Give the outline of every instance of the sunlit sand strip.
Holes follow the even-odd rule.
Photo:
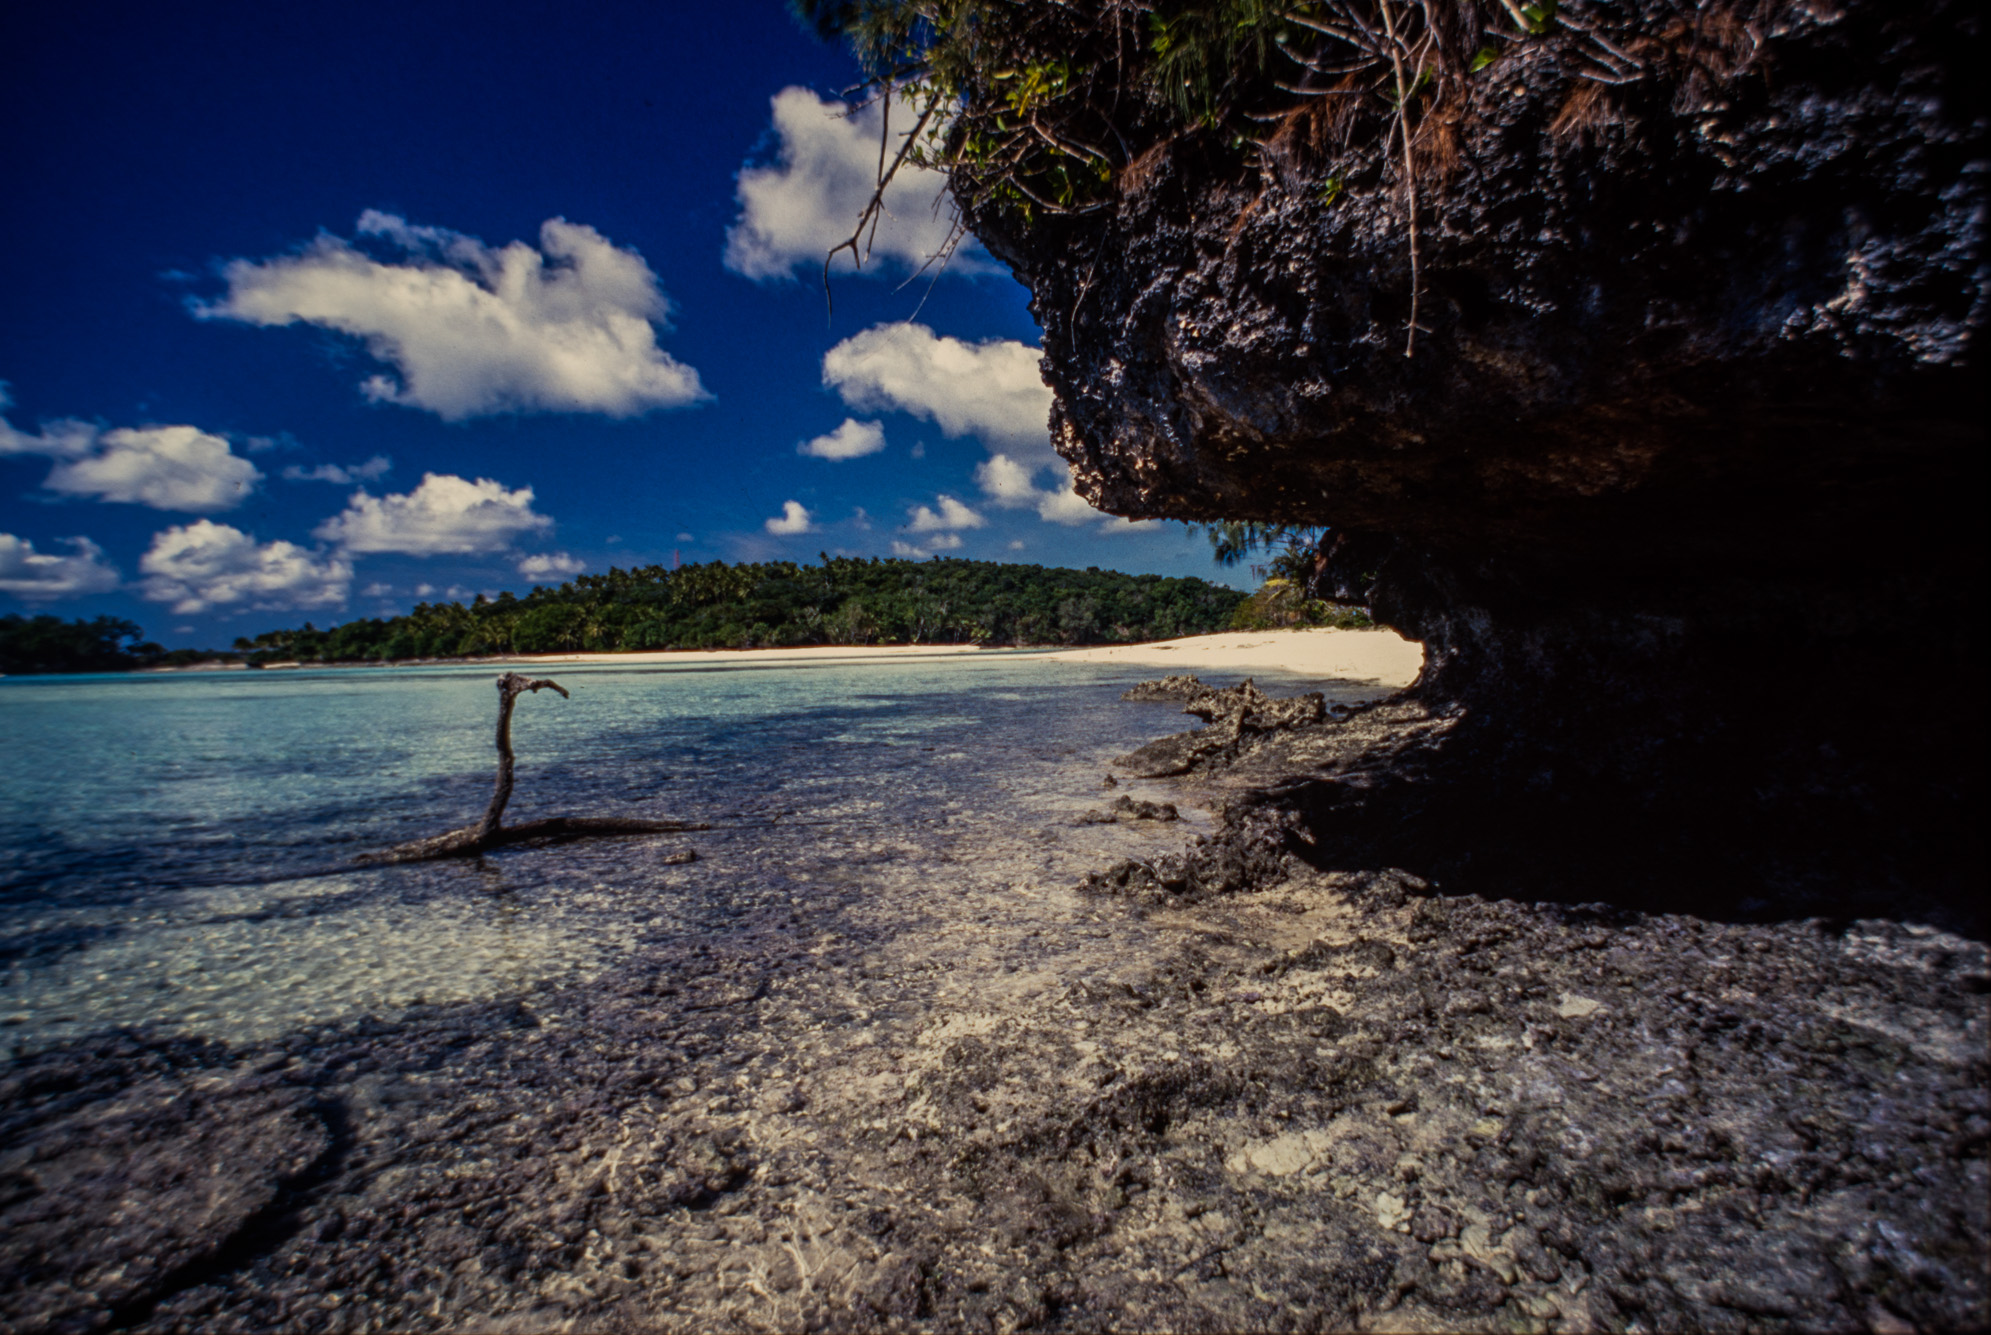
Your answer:
[[[462,661],[497,664],[510,663],[544,666],[602,664],[617,665],[682,664],[756,664],[867,660],[970,654],[980,652],[974,644],[928,644],[879,646],[818,646],[741,650],[596,652],[532,655]]]
[[[1280,671],[1316,678],[1369,681],[1394,690],[1409,685],[1423,668],[1423,646],[1386,630],[1295,629],[1215,634],[1148,643],[1056,651],[1046,655],[1047,660],[1161,667],[1176,673],[1240,673]]]
[[[1222,633],[1139,644],[1045,651],[1031,656],[1054,662],[1089,662],[1160,668],[1189,673],[1287,672],[1303,676],[1372,682],[1393,690],[1408,685],[1423,667],[1422,647],[1387,630],[1363,631],[1299,629]],[[793,664],[855,662],[979,654],[976,645],[928,644],[883,646],[813,646],[774,649],[543,654],[496,659],[458,660],[485,664],[513,663],[544,667],[571,665]]]

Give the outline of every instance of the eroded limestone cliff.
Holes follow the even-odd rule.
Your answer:
[[[1419,809],[1456,836],[1631,838],[1693,858],[1749,844],[1746,878],[1817,898],[1847,886],[1967,884],[1981,711],[1975,700],[1983,561],[1979,470],[1985,447],[1978,347],[1986,320],[1985,131],[1979,11],[1943,1],[1692,5],[1673,0],[1591,0],[1416,104],[1412,188],[1389,150],[1389,118],[1330,95],[1300,100],[1251,152],[1199,131],[1146,132],[1101,209],[1029,219],[962,190],[978,233],[1031,289],[1056,402],[1052,432],[1088,500],[1119,515],[1325,523],[1334,527],[1333,580],[1426,647],[1425,704],[1464,712]],[[1488,23],[1505,11],[1423,5],[1428,18]],[[1417,329],[1412,349],[1411,196],[1417,211]]]

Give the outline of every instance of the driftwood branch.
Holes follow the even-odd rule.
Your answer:
[[[510,724],[516,700],[522,694],[548,688],[569,699],[568,691],[550,679],[534,679],[508,672],[497,679],[500,705],[496,730],[498,769],[492,798],[480,823],[358,857],[360,864],[391,865],[478,854],[490,848],[540,839],[567,839],[606,835],[686,832],[711,828],[704,823],[594,817],[553,817],[507,827],[501,821],[515,784],[515,757],[511,741]]]
[[[513,792],[515,759],[510,734],[511,721],[517,697],[523,693],[549,689],[558,692],[563,699],[570,697],[566,689],[549,679],[529,679],[517,673],[505,673],[496,680],[500,701],[496,732],[498,767],[494,792],[482,821],[476,828],[476,839],[485,843],[500,830],[503,813]]]

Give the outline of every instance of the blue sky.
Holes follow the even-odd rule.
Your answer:
[[[906,174],[864,274],[842,271],[830,320],[817,277],[823,252],[852,220],[875,162],[878,108],[840,115],[853,64],[794,25],[777,0],[734,5],[398,3],[315,7],[260,4],[17,6],[0,23],[10,76],[0,87],[1,158],[15,203],[7,212],[0,353],[0,610],[130,616],[166,645],[217,644],[272,626],[402,611],[417,601],[656,561],[931,553],[1227,578],[1184,526],[1115,521],[1078,503],[1047,440],[1026,292],[968,241],[936,282],[903,280],[948,234],[952,216],[933,176]]]

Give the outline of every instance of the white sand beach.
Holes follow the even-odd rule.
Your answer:
[[[1409,685],[1423,665],[1423,647],[1388,630],[1293,629],[1213,634],[1140,644],[1104,646],[1051,652],[1045,656],[1053,661],[1100,662],[1157,667],[1188,674],[1281,671],[1325,679],[1333,678],[1369,681],[1395,689]]]
[[[1096,662],[1160,668],[1172,673],[1217,674],[1284,672],[1316,678],[1370,682],[1394,690],[1408,685],[1423,667],[1422,646],[1385,630],[1296,629],[1211,634],[1138,644],[1041,651],[1037,656],[1053,662]],[[912,645],[908,646],[812,646],[781,649],[548,654],[489,661],[549,668],[564,665],[633,665],[846,663],[984,653],[974,645]]]

